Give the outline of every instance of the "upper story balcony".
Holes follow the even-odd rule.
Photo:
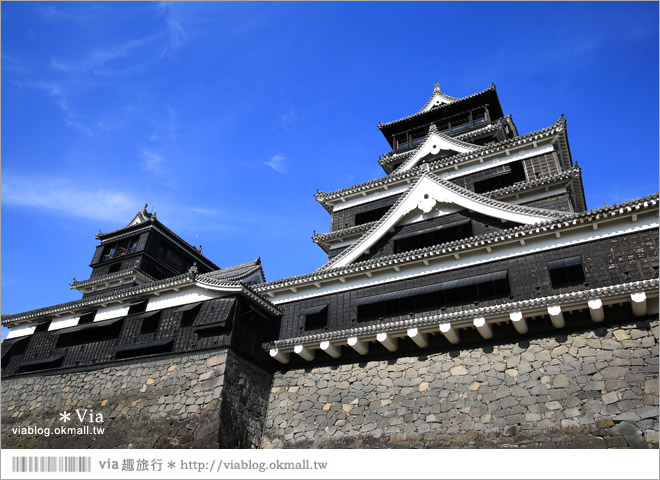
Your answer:
[[[490,121],[488,106],[483,107],[459,114],[449,118],[435,122],[440,133],[451,136],[457,134],[463,133],[469,130],[482,126]],[[414,148],[421,143],[428,132],[430,124],[393,135],[392,140],[392,149],[395,151],[403,151],[410,148]]]

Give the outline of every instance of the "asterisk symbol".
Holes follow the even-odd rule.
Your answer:
[[[60,421],[66,422],[71,420],[71,413],[65,411],[62,413],[60,413]]]
[[[173,469],[175,468],[176,464],[174,461],[170,461],[169,463],[168,461],[168,468]]]

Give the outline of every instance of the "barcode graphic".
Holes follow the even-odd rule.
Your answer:
[[[91,457],[76,457],[33,456],[29,457],[12,457],[12,472],[91,472]]]

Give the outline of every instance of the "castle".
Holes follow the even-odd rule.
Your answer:
[[[494,85],[464,98],[449,97],[437,86],[419,112],[378,126],[391,150],[378,159],[385,176],[332,192],[317,192],[316,199],[330,214],[330,232],[314,234],[313,241],[328,254],[327,263],[308,274],[266,282],[260,260],[222,269],[143,208],[123,229],[98,234],[90,278],[70,284],[83,294],[80,300],[2,317],[2,324],[12,329],[2,346],[2,443],[4,447],[233,448],[330,447],[658,447],[658,194],[588,211],[579,166],[572,160],[564,115],[546,128],[520,136],[511,115],[504,114]],[[105,431],[75,436],[12,433],[12,428],[30,425],[57,427],[61,410],[81,408],[103,415]]]

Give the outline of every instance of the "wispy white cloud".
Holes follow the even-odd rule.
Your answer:
[[[162,173],[165,171],[163,167],[164,159],[162,155],[147,148],[145,148],[140,152],[141,162],[141,167],[145,170],[152,173]]]
[[[131,58],[139,50],[151,47],[153,49],[157,41],[163,38],[165,34],[161,32],[143,37],[112,44],[102,47],[94,49],[81,58],[66,61],[60,58],[51,58],[50,63],[51,69],[68,73],[92,73],[95,75],[105,75],[118,74],[137,69],[151,61],[150,57],[144,57],[148,59],[137,63],[133,62],[128,66],[121,69],[105,69],[104,66],[114,60]]]
[[[161,53],[161,57],[179,48],[187,38],[186,32],[183,26],[181,17],[177,11],[178,5],[173,2],[167,2],[160,2],[158,6],[160,15],[164,17],[166,23],[169,39],[169,44],[165,47]]]
[[[16,206],[51,211],[65,216],[114,221],[124,221],[137,211],[141,202],[128,193],[105,188],[94,189],[85,183],[57,177],[42,177],[14,175],[5,173],[2,178],[2,198],[3,206]]]
[[[40,5],[37,9],[37,13],[45,20],[59,21],[63,20],[80,21],[84,21],[89,20],[88,18],[83,16],[62,11],[63,9],[57,8],[53,5]]]
[[[63,114],[63,122],[69,127],[89,136],[93,136],[94,132],[90,127],[86,125],[80,115],[73,109],[72,109],[62,86],[57,83],[52,82],[34,81],[27,81],[25,82],[14,82],[16,86],[35,88],[47,93],[54,100],[55,104],[59,107]]]
[[[287,170],[287,166],[285,161],[285,157],[281,155],[275,155],[268,161],[264,162],[264,164],[272,168],[279,173],[285,173]]]

